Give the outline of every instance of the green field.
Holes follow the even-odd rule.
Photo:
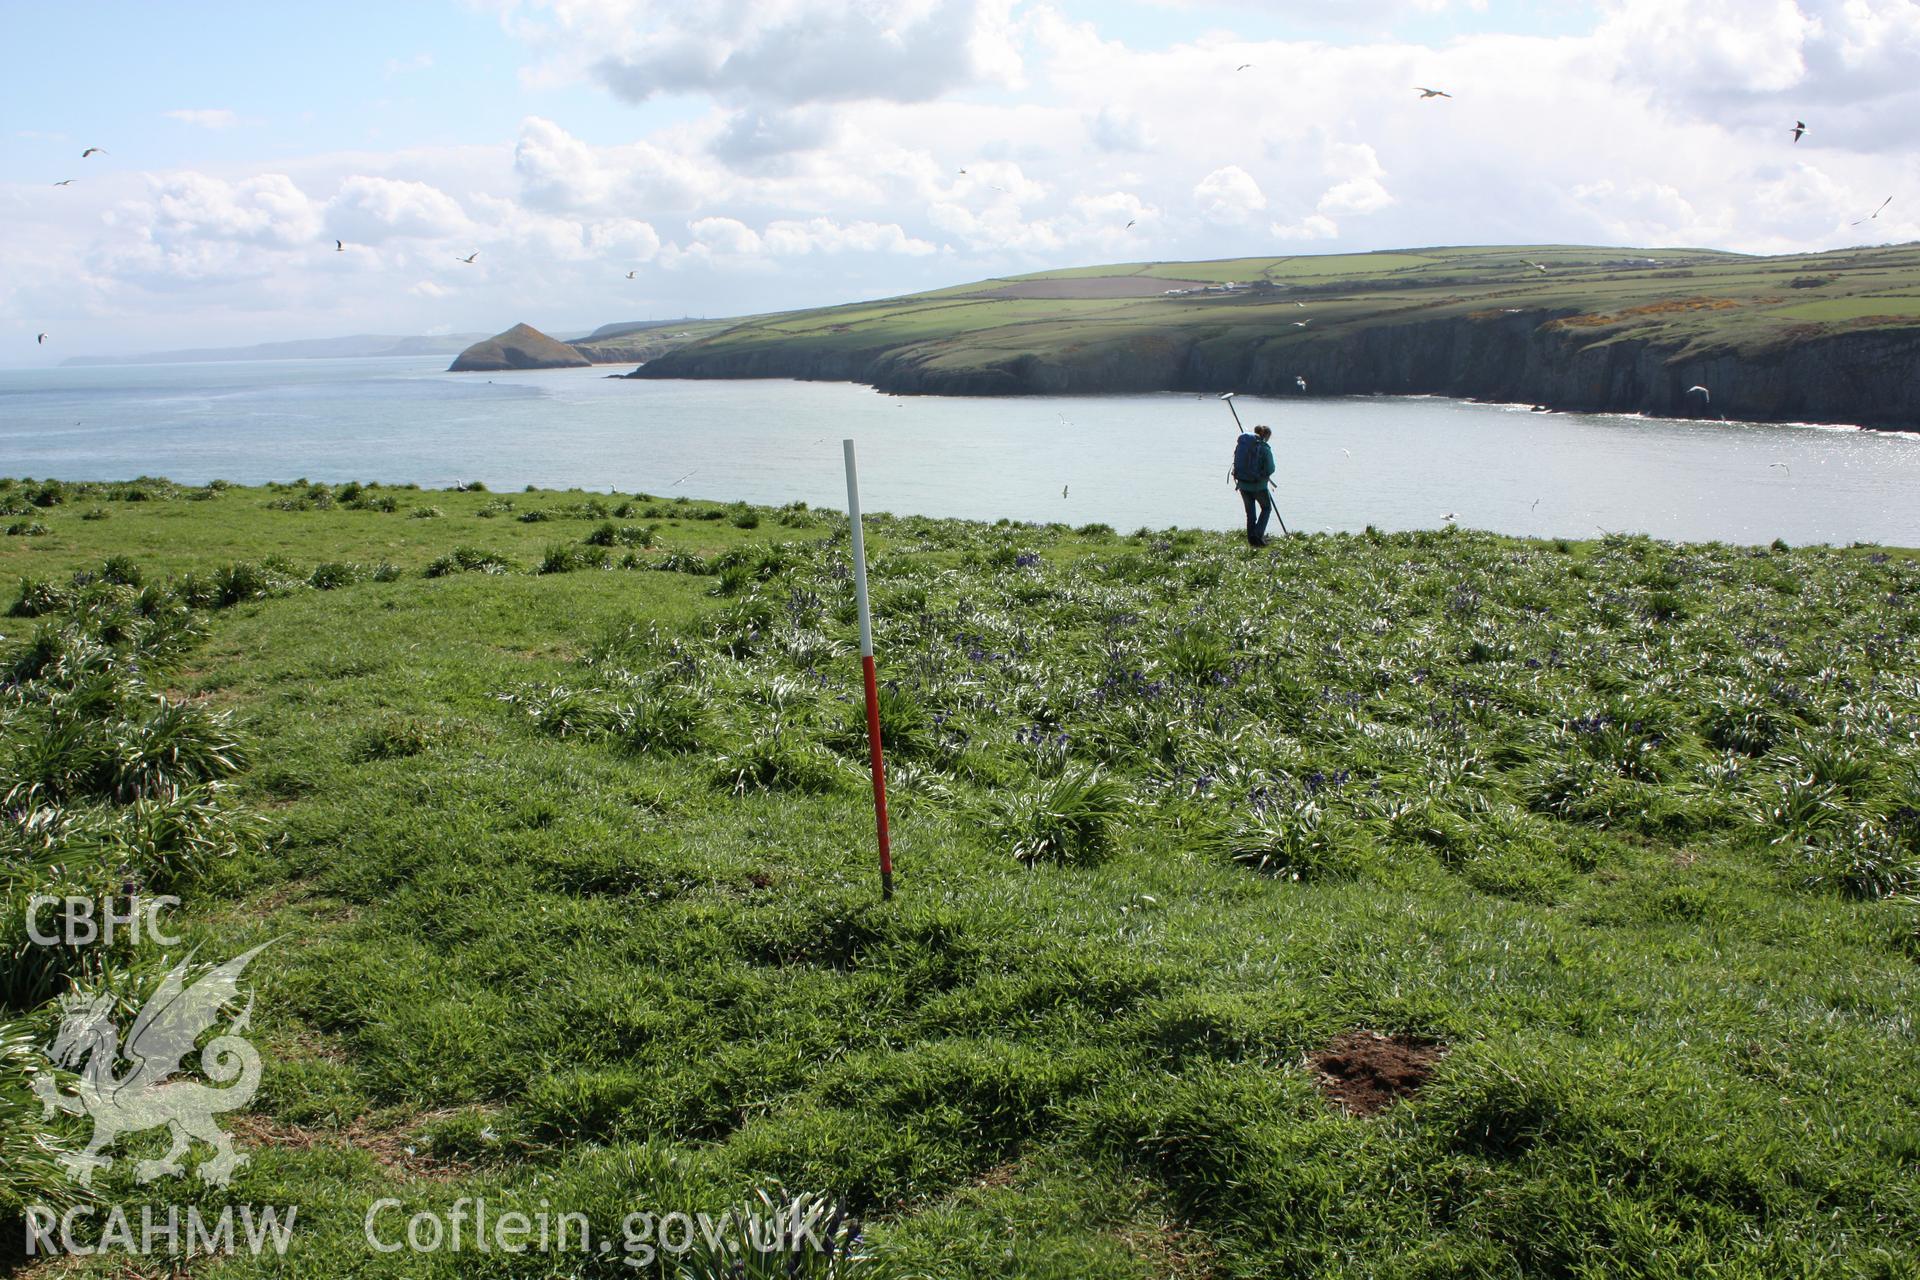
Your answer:
[[[1466,531],[1290,537],[1259,553],[1224,535],[878,517],[868,523],[900,892],[878,899],[844,517],[630,495],[3,482],[0,552],[6,971],[0,1048],[0,1241],[17,1248],[22,1207],[77,1195],[42,1145],[84,1142],[84,1124],[45,1121],[29,1088],[68,988],[116,993],[122,1026],[185,947],[37,948],[24,935],[30,893],[174,892],[186,945],[216,963],[262,943],[250,1035],[266,1065],[252,1109],[223,1119],[251,1159],[225,1190],[131,1176],[162,1139],[129,1140],[87,1194],[113,1204],[298,1205],[299,1229],[286,1259],[18,1262],[25,1276],[635,1276],[618,1254],[375,1254],[361,1225],[376,1200],[446,1215],[471,1196],[507,1209],[580,1211],[615,1239],[624,1214],[824,1194],[858,1214],[862,1258],[834,1275],[1040,1278],[1912,1276],[1920,1224],[1920,559],[1899,550],[1519,541]],[[1399,1045],[1417,1069],[1375,1082],[1337,1045]],[[1373,1082],[1398,1100],[1361,1115],[1329,1093]],[[685,1275],[742,1275],[696,1249]],[[745,1275],[829,1274],[778,1258]]]
[[[724,370],[744,355],[777,354],[783,367],[805,368],[809,356],[880,358],[953,373],[1004,369],[1010,354],[1067,367],[1107,358],[1124,361],[1156,340],[1278,354],[1293,343],[1303,353],[1332,351],[1379,328],[1437,320],[1491,321],[1512,313],[1592,343],[1643,341],[1682,355],[1722,353],[1749,359],[1830,334],[1877,329],[1912,330],[1920,284],[1920,246],[1909,245],[1773,257],[1753,257],[1714,251],[1541,246],[1458,247],[1360,254],[1295,256],[1083,267],[984,281],[906,297],[755,318],[688,345],[660,365],[656,376]],[[1049,279],[1092,289],[1101,279],[1235,282],[1234,292],[1189,291],[1177,296],[1034,299],[1010,295],[1024,283]]]

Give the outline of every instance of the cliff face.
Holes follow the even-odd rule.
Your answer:
[[[755,344],[739,350],[698,345],[661,355],[630,376],[645,378],[791,378],[864,382],[886,392],[957,395],[1126,393],[1168,390],[1298,394],[1295,378],[1306,378],[1310,395],[1429,394],[1545,405],[1556,409],[1688,417],[1839,423],[1920,431],[1920,327],[1830,332],[1756,351],[1668,346],[1642,338],[1613,338],[1557,323],[1564,313],[1530,311],[1496,316],[1460,316],[1309,336],[1232,334],[1191,339],[1157,335],[1081,345],[1053,355],[1018,355],[988,364],[958,362],[937,343],[866,351],[822,350],[801,340]],[[1696,384],[1709,388],[1710,399],[1687,390]]]
[[[470,346],[458,355],[448,369],[453,372],[486,372],[577,367],[587,367],[591,362],[569,346],[521,322],[500,334]]]

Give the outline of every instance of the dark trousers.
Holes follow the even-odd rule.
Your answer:
[[[1264,488],[1256,491],[1240,490],[1246,512],[1247,524],[1247,537],[1250,545],[1257,547],[1265,544],[1267,527],[1273,511],[1273,504],[1270,492]]]

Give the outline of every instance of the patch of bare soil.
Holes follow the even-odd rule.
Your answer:
[[[1356,1030],[1343,1033],[1307,1058],[1321,1090],[1352,1115],[1370,1116],[1419,1091],[1431,1077],[1435,1065],[1447,1053],[1444,1045],[1401,1035],[1389,1035],[1374,1031]]]
[[[315,1128],[280,1122],[258,1115],[235,1116],[229,1125],[245,1146],[302,1150],[339,1145],[368,1153],[385,1169],[404,1177],[436,1181],[452,1180],[473,1171],[470,1163],[438,1158],[429,1153],[427,1141],[412,1129],[374,1127],[362,1117],[343,1129]],[[447,1110],[416,1117],[415,1130],[422,1123],[453,1113]]]
[[[1154,1222],[1132,1225],[1121,1230],[1117,1237],[1135,1256],[1147,1262],[1153,1276],[1167,1280],[1204,1280],[1214,1274],[1215,1255],[1207,1241],[1176,1222],[1164,1218]]]

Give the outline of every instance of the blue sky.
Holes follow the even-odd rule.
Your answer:
[[[1877,241],[1920,235],[1920,173],[1904,121],[1919,118],[1920,8],[1909,0],[1484,0],[1241,0],[1179,4],[1169,0],[742,0],[698,6],[663,0],[475,0],[444,3],[338,3],[322,11],[252,3],[9,5],[0,83],[0,360],[363,331],[495,330],[521,318],[560,329],[652,315],[725,314],[884,295],[997,274],[1092,262],[1503,241],[1705,245],[1762,252],[1835,247],[1862,239],[1850,223],[1891,194],[1896,202],[1869,230]],[[1413,84],[1448,86],[1455,98],[1420,103]],[[1782,131],[1803,116],[1815,127],[1797,147]]]

